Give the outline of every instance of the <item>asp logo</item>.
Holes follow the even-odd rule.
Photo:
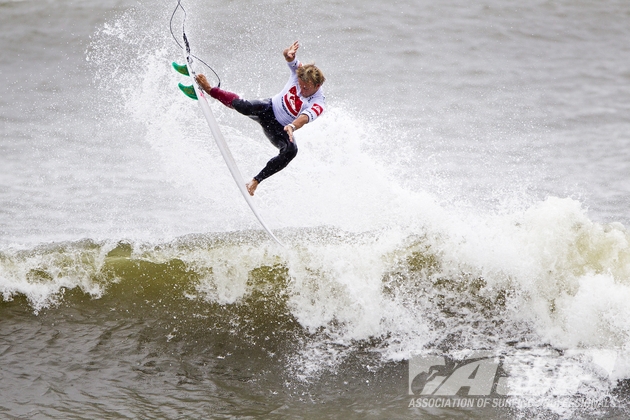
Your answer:
[[[467,356],[459,359],[436,355],[419,355],[409,359],[409,371],[408,394],[425,397],[435,397],[494,396],[498,397],[519,396],[538,396],[547,395],[566,396],[575,395],[582,384],[596,383],[603,378],[611,377],[619,362],[615,351],[605,350],[580,350],[560,352],[552,349],[517,350],[511,354],[498,355],[489,351],[470,351]]]
[[[409,395],[434,396],[488,396],[494,393],[499,395],[504,388],[503,377],[497,377],[501,361],[498,357],[494,357],[490,352],[476,352],[463,360],[448,359],[444,356],[416,356],[409,360],[409,386],[408,391]]]

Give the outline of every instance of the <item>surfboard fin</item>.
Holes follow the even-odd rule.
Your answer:
[[[184,85],[180,83],[178,85],[180,90],[187,96],[192,99],[197,100],[198,100],[197,96],[194,89],[193,85],[187,86]]]
[[[171,62],[173,67],[177,72],[186,76],[190,76],[188,69],[189,68],[185,65],[181,65],[175,62]]]

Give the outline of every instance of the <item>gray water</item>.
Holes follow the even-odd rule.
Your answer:
[[[7,418],[241,418],[623,418],[628,416],[630,260],[629,234],[630,174],[630,3],[622,1],[489,2],[319,2],[315,7],[285,2],[185,2],[187,31],[194,51],[220,73],[222,86],[247,98],[272,97],[284,84],[288,75],[281,53],[295,38],[301,40],[300,59],[320,65],[326,75],[327,113],[298,133],[299,155],[284,171],[262,183],[255,200],[267,222],[288,247],[281,250],[263,234],[236,189],[196,105],[176,89],[186,79],[169,67],[183,58],[168,29],[176,2],[0,1],[0,245],[0,410]],[[496,381],[506,376],[522,406],[457,408],[413,407],[427,379],[409,377],[414,361],[429,354],[460,363],[481,350],[491,353],[499,365],[489,397],[503,401]],[[246,179],[256,173],[274,152],[256,125],[213,102],[212,108]],[[579,406],[582,398],[605,403],[603,408]],[[179,37],[183,14],[173,18],[175,35]]]

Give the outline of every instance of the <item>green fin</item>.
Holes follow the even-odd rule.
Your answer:
[[[179,65],[178,63],[174,62],[172,62],[172,65],[175,70],[181,74],[186,75],[184,76],[189,76],[189,74],[188,67],[185,65]]]
[[[194,89],[193,85],[189,86],[181,85],[183,84],[179,83],[179,89],[187,96],[192,99],[196,100],[198,99]]]

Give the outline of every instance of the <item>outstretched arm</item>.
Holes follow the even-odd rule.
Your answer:
[[[291,62],[295,60],[296,53],[299,48],[299,41],[295,41],[292,45],[283,51],[283,54],[287,62]]]
[[[308,118],[306,115],[302,114],[297,118],[290,124],[284,127],[284,131],[288,133],[290,141],[292,142],[294,141],[293,136],[293,132],[308,123]]]

